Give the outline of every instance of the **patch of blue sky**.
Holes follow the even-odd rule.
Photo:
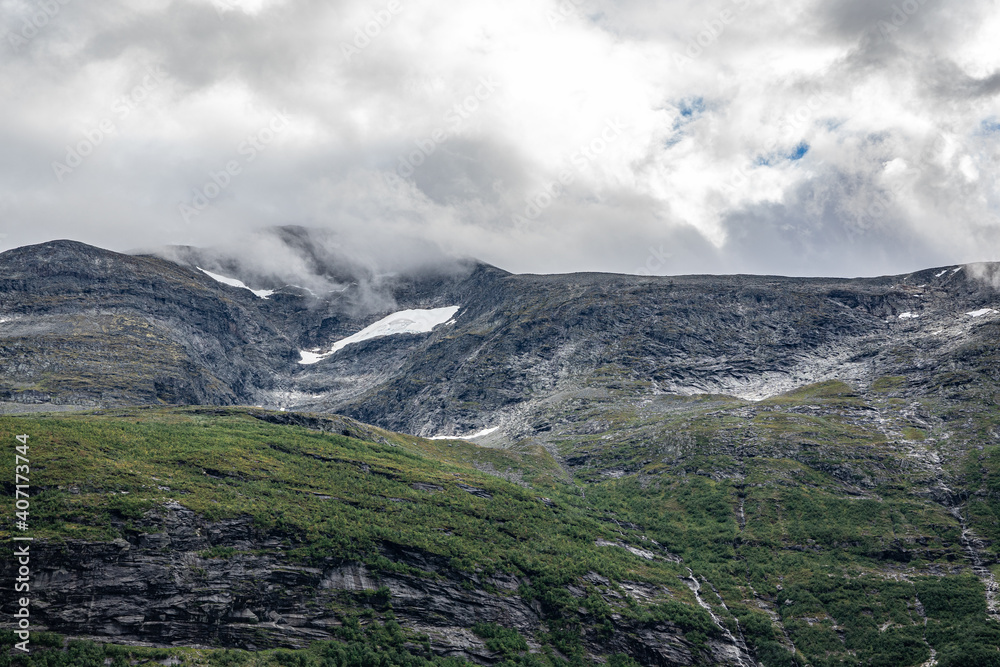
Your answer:
[[[691,118],[704,112],[706,107],[703,96],[679,101],[677,107],[682,117]]]
[[[1000,134],[1000,119],[995,116],[982,120],[980,128],[982,134]]]
[[[772,166],[784,161],[794,162],[802,159],[810,151],[810,145],[804,141],[793,147],[789,153],[774,153],[758,156],[754,162],[756,166]]]
[[[795,161],[802,159],[807,154],[810,149],[809,144],[803,141],[798,144],[787,157],[788,160]]]
[[[674,121],[672,128],[673,134],[664,141],[664,147],[669,148],[679,143],[685,137],[684,127],[706,111],[706,105],[703,97],[695,97],[680,100],[675,105],[679,115]]]

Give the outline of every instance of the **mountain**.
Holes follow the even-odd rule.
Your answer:
[[[233,664],[354,664],[324,651],[396,651],[395,664],[455,657],[483,663],[692,665],[1000,665],[997,575],[1000,503],[1000,266],[987,264],[943,267],[890,278],[840,279],[734,276],[513,275],[477,261],[449,262],[388,274],[334,261],[290,230],[283,241],[301,255],[311,277],[297,281],[188,248],[163,257],[121,255],[65,240],[0,253],[0,404],[2,437],[31,432],[42,452],[37,522],[42,623],[60,633],[131,645],[299,649],[299,653],[232,654]],[[84,408],[87,414],[35,415]],[[208,650],[194,660],[223,660]]]
[[[1,377],[3,396],[10,402],[64,405],[124,405],[149,402],[230,405],[237,404],[343,413],[389,428],[422,435],[468,433],[499,425],[507,442],[535,434],[531,420],[550,409],[551,398],[598,384],[609,374],[634,386],[634,395],[720,393],[755,401],[813,382],[836,378],[866,386],[881,377],[903,375],[914,393],[930,391],[943,381],[942,366],[975,373],[985,361],[969,357],[969,350],[987,343],[997,314],[965,315],[998,305],[995,288],[960,266],[902,276],[858,280],[733,276],[642,277],[593,274],[547,276],[513,275],[480,263],[420,275],[389,277],[379,286],[381,310],[365,310],[372,288],[353,284],[320,299],[295,286],[280,286],[267,299],[212,278],[204,271],[155,258],[122,255],[71,242],[53,242],[0,254],[0,307],[7,341],[5,367],[19,367],[17,377]],[[427,334],[373,338],[313,365],[300,365],[301,350],[325,349],[396,310],[459,307],[454,323]]]

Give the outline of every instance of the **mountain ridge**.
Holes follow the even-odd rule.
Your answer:
[[[493,346],[502,357],[517,352],[498,339],[514,327],[514,335],[533,334],[542,350],[564,348],[568,336],[576,344],[603,345],[598,336],[577,336],[598,330],[638,333],[640,339],[624,353],[631,358],[648,357],[646,368],[630,368],[675,391],[739,392],[740,380],[766,372],[752,364],[752,354],[765,352],[767,362],[785,374],[778,353],[814,349],[828,331],[855,336],[865,330],[881,335],[890,330],[887,318],[949,300],[970,311],[996,301],[987,285],[971,278],[955,282],[955,270],[930,269],[906,275],[871,279],[838,279],[738,276],[633,277],[613,274],[515,275],[479,263],[468,278],[401,281],[389,289],[396,303],[393,308],[459,305],[458,324],[478,320],[455,337],[433,332],[421,342],[397,337],[372,342],[352,351],[364,364],[368,347],[394,360],[398,367],[433,350],[444,339],[455,373],[464,369],[458,355]],[[367,403],[387,378],[386,392],[407,392],[399,383],[419,372],[411,366],[395,380],[335,357],[327,362],[330,370],[295,368],[298,350],[321,347],[358,331],[385,312],[359,315],[335,300],[325,304],[298,294],[278,294],[262,301],[244,290],[221,285],[202,275],[176,274],[184,269],[157,259],[111,254],[74,242],[55,242],[0,255],[5,276],[13,265],[30,274],[29,266],[10,259],[45,252],[62,264],[62,306],[49,305],[45,312],[65,312],[76,299],[87,299],[87,290],[107,288],[107,292],[93,295],[120,310],[153,316],[172,290],[180,290],[181,302],[168,316],[174,319],[202,319],[204,331],[181,330],[171,342],[184,348],[191,339],[206,339],[217,348],[214,354],[194,350],[187,361],[208,376],[225,375],[224,390],[214,397],[203,390],[185,402],[241,402],[288,409],[352,411],[365,420],[416,433],[427,433],[426,414],[390,422],[343,391],[315,400],[317,386],[337,385],[337,377],[350,377]],[[71,267],[113,259],[157,287],[128,303],[114,296],[128,295],[135,285],[108,284],[109,276],[91,270],[76,278]],[[698,376],[718,379],[718,374],[691,364],[669,375],[662,358],[678,354],[730,358],[735,353],[744,355],[727,382],[696,381]],[[56,274],[33,277],[30,290],[7,279],[1,289],[5,311],[28,307],[46,277],[42,291],[55,290]],[[487,427],[482,415],[465,415],[449,397],[445,417],[458,432]],[[742,325],[757,326],[758,340],[727,342],[692,339],[711,326],[737,339]],[[247,345],[251,365],[227,357],[221,349]],[[557,307],[564,333],[538,324],[553,319],[544,309]],[[672,318],[678,326],[647,327],[630,309],[661,322]],[[487,408],[500,409],[511,398],[495,391]],[[802,311],[808,320],[780,318],[780,309]],[[141,398],[171,401],[169,393],[145,391]],[[769,308],[774,321],[744,316],[749,309],[758,314]],[[214,306],[201,305],[189,290],[196,284],[199,298],[213,300]],[[155,282],[157,270],[173,275],[173,281]],[[681,336],[681,344],[663,344],[664,336]],[[505,369],[490,366],[483,370],[495,377]],[[677,384],[676,379],[695,380],[691,388]],[[794,387],[787,382],[770,393],[776,394]],[[519,396],[524,387],[515,384],[512,394]],[[260,366],[265,375],[255,374],[251,366]],[[824,378],[803,378],[800,384]],[[392,405],[396,413],[406,405]]]

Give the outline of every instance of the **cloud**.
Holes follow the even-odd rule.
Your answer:
[[[2,0],[6,16],[0,84],[20,101],[0,108],[0,206],[5,248],[64,236],[121,250],[170,244],[226,246],[266,226],[303,224],[353,247],[336,260],[370,267],[430,265],[444,257],[473,256],[514,271],[733,272],[844,275],[898,272],[939,264],[998,259],[1000,133],[991,131],[1000,115],[1000,55],[993,46],[1000,16],[994,2],[971,0],[958,8],[929,0],[723,0],[712,6],[690,0],[508,0],[458,5],[430,0],[151,0],[95,4],[68,0],[41,26],[34,25],[35,3]]]
[[[995,263],[973,263],[966,266],[969,273],[973,278],[982,282],[996,290],[1000,291],[1000,267]]]
[[[393,291],[398,276],[464,277],[473,270],[474,264],[466,259],[448,255],[437,246],[423,239],[396,235],[389,239],[377,228],[374,233],[358,234],[358,230],[334,231],[296,226],[285,226],[261,229],[210,247],[173,246],[133,249],[133,252],[154,255],[195,268],[207,270],[229,277],[236,277],[252,288],[279,290],[288,286],[299,288],[312,307],[328,307],[355,315],[391,311],[397,307]],[[333,294],[340,295],[336,300],[328,299]]]

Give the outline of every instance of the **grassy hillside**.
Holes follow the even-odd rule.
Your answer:
[[[10,498],[16,433],[29,434],[32,497],[29,534],[50,544],[130,542],[151,531],[150,516],[173,502],[212,522],[249,516],[280,562],[308,568],[343,562],[360,562],[376,577],[400,574],[429,581],[459,580],[463,589],[522,599],[538,608],[542,622],[531,637],[497,622],[469,624],[494,663],[538,665],[631,664],[632,658],[594,646],[617,645],[630,633],[638,646],[643,627],[676,627],[694,662],[709,663],[711,642],[742,640],[762,665],[921,665],[934,656],[939,666],[1000,665],[1000,624],[988,617],[982,577],[971,570],[960,517],[919,490],[929,487],[926,469],[913,464],[907,449],[857,415],[891,407],[893,380],[885,380],[886,394],[865,398],[843,385],[823,384],[755,405],[722,397],[673,398],[670,406],[603,412],[599,400],[574,409],[607,418],[609,438],[582,433],[547,448],[523,441],[515,450],[489,449],[461,441],[423,440],[344,421],[300,421],[313,427],[277,424],[282,414],[236,408],[139,408],[63,416],[0,417],[0,442],[8,443],[1,470]],[[13,657],[15,665],[121,665],[173,656],[191,665],[416,665],[455,662],[432,651],[427,636],[397,619],[388,587],[318,597],[337,621],[332,638],[302,649],[253,652],[213,649],[115,647],[75,642],[65,648],[57,635],[35,635],[33,658]],[[981,536],[995,540],[1000,447],[988,444],[957,459],[963,494],[974,496],[966,518]],[[192,570],[249,557],[239,546],[219,544],[192,556]],[[932,442],[937,434],[907,426],[905,443]],[[516,579],[516,588],[500,590],[490,582],[501,576]],[[978,416],[988,429],[995,412]],[[422,569],[417,562],[442,563],[440,568]]]

